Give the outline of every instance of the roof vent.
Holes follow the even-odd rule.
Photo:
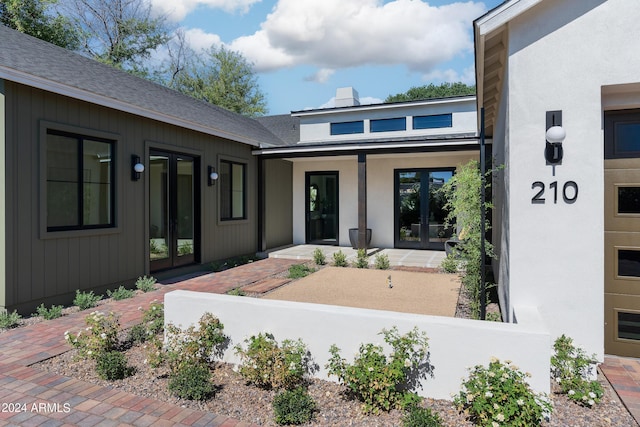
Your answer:
[[[348,107],[359,106],[360,104],[358,92],[352,87],[347,87],[343,88],[338,88],[336,94],[335,103],[335,107]]]

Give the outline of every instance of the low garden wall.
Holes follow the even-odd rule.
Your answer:
[[[233,347],[242,343],[246,337],[263,332],[271,332],[278,341],[301,338],[307,346],[320,369],[315,375],[319,378],[337,381],[335,377],[328,377],[325,365],[330,357],[329,348],[334,343],[341,349],[341,355],[351,362],[361,343],[384,343],[379,333],[383,328],[389,329],[395,325],[402,335],[417,326],[421,331],[425,331],[429,339],[429,361],[433,369],[433,376],[422,381],[422,389],[417,391],[420,396],[451,400],[451,395],[460,391],[462,380],[468,376],[467,368],[478,364],[487,365],[492,357],[511,361],[523,371],[531,374],[530,383],[534,391],[549,393],[549,379],[551,348],[551,338],[535,308],[526,307],[519,310],[519,324],[512,324],[354,308],[326,305],[261,299],[178,290],[165,294],[165,322],[184,328],[196,323],[206,311],[219,318],[224,325],[224,331],[232,340],[222,359],[230,363],[238,363]]]

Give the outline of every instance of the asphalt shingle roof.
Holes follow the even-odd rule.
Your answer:
[[[217,106],[197,100],[145,79],[140,78],[59,47],[0,25],[0,78],[21,83],[150,118],[255,146],[284,145],[282,141],[256,120],[229,111]]]

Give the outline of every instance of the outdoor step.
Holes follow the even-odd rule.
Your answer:
[[[248,293],[265,293],[274,289],[290,282],[292,280],[288,279],[268,278],[269,279],[262,280],[247,286],[243,287],[242,286],[242,290]]]

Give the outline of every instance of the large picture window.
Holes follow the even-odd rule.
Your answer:
[[[221,220],[235,220],[246,219],[246,209],[245,205],[246,195],[245,181],[246,173],[246,164],[224,160],[220,162],[220,193]]]
[[[114,141],[48,130],[46,138],[46,181],[47,231],[55,231],[114,227]]]

